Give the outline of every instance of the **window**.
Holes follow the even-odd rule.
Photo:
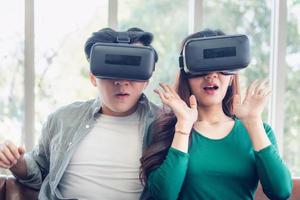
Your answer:
[[[21,142],[22,128],[22,124],[24,111],[23,107],[24,103],[24,90],[23,85],[24,77],[24,36],[23,32],[24,28],[24,21],[23,17],[24,13],[24,1],[13,0],[11,1],[0,1],[0,11],[1,15],[0,22],[1,26],[0,43],[0,84],[0,125],[0,143],[5,139],[15,140],[17,144]]]
[[[164,0],[160,1],[150,0],[123,0],[119,2],[119,30],[126,30],[131,27],[137,27],[141,28],[145,31],[152,32],[154,35],[153,47],[157,50],[159,57],[154,74],[146,91],[146,93],[155,103],[160,103],[158,96],[153,91],[153,89],[158,87],[158,82],[163,82],[172,83],[174,77],[179,70],[178,58],[181,42],[188,34],[188,1],[184,0]]]
[[[271,16],[271,2],[267,1],[247,1],[229,0],[221,1],[211,0],[209,1],[204,1],[204,11],[203,28],[220,29],[227,34],[244,34],[248,35],[250,41],[251,59],[252,59],[250,65],[244,70],[240,71],[240,82],[242,91],[242,95],[251,82],[258,78],[262,79],[268,77],[269,65],[270,47],[271,17],[265,17],[267,16]],[[264,120],[267,121],[267,108],[263,115]]]
[[[24,36],[23,32],[24,28],[24,22],[23,18],[24,12],[24,1],[13,0],[11,1],[0,1],[0,11],[1,15],[0,22],[1,26],[0,43],[0,85],[0,143],[4,142],[4,140],[12,140],[17,144],[21,144],[24,109],[24,90],[23,85],[24,77]],[[9,173],[5,170],[0,170],[0,173]]]
[[[35,60],[34,66],[35,70],[35,134],[36,143],[47,116],[58,108],[62,106],[78,100],[87,100],[96,96],[97,92],[88,81],[89,64],[86,60],[83,49],[86,39],[95,31],[108,26],[108,23],[114,23],[116,18],[108,19],[108,4],[112,2],[111,16],[118,15],[117,30],[126,30],[131,27],[139,27],[154,34],[154,41],[153,46],[159,54],[159,59],[154,74],[146,92],[152,101],[159,104],[160,100],[153,90],[158,87],[159,82],[172,83],[178,71],[178,58],[181,41],[188,35],[189,15],[189,6],[196,1],[178,0],[117,0],[113,1],[103,0],[77,1],[40,0],[35,2],[34,12],[35,42],[34,52]],[[0,90],[0,143],[7,139],[11,139],[17,144],[22,144],[21,134],[24,126],[24,86],[24,13],[26,1],[10,0],[12,1],[0,1],[1,24],[0,45]],[[252,59],[250,66],[246,69],[241,71],[241,87],[243,91],[254,79],[269,77],[270,69],[272,9],[273,3],[283,1],[274,1],[202,0],[194,4],[203,3],[203,22],[195,24],[202,24],[202,28],[220,29],[229,34],[239,33],[248,35],[250,40]],[[300,150],[299,146],[300,136],[300,106],[298,102],[300,98],[299,84],[300,70],[300,0],[287,0],[287,45],[285,73],[285,100],[284,131],[283,140],[279,140],[283,147],[283,156],[294,176],[300,176]],[[268,112],[264,112],[263,117],[265,122],[268,118]],[[198,22],[202,19],[194,19]]]
[[[100,1],[96,0],[92,0],[88,2],[84,1],[73,1],[69,0],[63,1],[55,0],[51,1],[41,0],[35,2],[35,18],[36,36],[35,41],[36,47],[35,56],[36,100],[35,104],[36,118],[35,128],[37,136],[34,138],[38,139],[42,126],[45,121],[47,116],[61,106],[80,100],[86,100],[96,97],[96,92],[88,80],[89,64],[85,58],[84,49],[85,41],[90,37],[92,33],[101,29],[107,26],[107,15],[108,5],[106,0]]]
[[[288,164],[293,175],[298,176],[300,175],[300,156],[299,158],[300,152],[299,144],[300,138],[300,106],[299,102],[300,98],[300,91],[299,87],[300,83],[300,45],[299,47],[300,41],[300,2],[296,0],[288,0],[288,12],[287,46],[287,51],[286,60],[287,64],[286,69],[286,77],[285,106],[284,134],[284,139],[283,143],[284,151],[284,159]]]

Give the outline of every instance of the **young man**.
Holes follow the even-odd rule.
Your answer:
[[[0,167],[9,169],[17,178],[19,182],[35,189],[40,189],[39,199],[121,199],[138,199],[143,189],[139,179],[139,160],[141,156],[144,142],[149,124],[154,120],[159,111],[158,107],[148,101],[142,90],[148,86],[148,80],[139,80],[114,77],[114,71],[109,78],[105,76],[98,76],[97,68],[95,73],[90,72],[90,81],[99,91],[99,98],[84,102],[77,102],[61,108],[49,116],[43,128],[41,137],[38,146],[31,152],[25,153],[24,147],[18,147],[8,141],[1,145],[0,152]],[[87,58],[91,64],[91,50],[94,51],[93,56],[97,56],[96,44],[117,44],[124,41],[130,46],[146,46],[155,53],[152,72],[157,58],[156,52],[150,45],[152,41],[152,34],[137,28],[132,28],[125,32],[119,32],[106,28],[94,33],[86,42],[85,51]],[[120,74],[125,73],[126,66],[120,69]],[[122,62],[122,60],[113,61],[114,62]]]

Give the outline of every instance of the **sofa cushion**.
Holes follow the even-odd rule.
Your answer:
[[[34,200],[38,199],[38,191],[36,191],[32,189],[22,185],[16,181],[17,180],[13,177],[7,177],[6,184],[6,200]]]

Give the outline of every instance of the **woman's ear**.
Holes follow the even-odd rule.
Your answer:
[[[97,85],[97,81],[95,76],[90,72],[89,73],[89,77],[92,84],[92,85],[96,87]]]

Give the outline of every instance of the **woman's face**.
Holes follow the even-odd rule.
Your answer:
[[[220,72],[212,72],[208,74],[206,74],[206,75],[188,79],[192,94],[194,94],[200,106],[208,107],[216,105],[222,105],[222,101],[224,98],[226,94],[229,84],[230,86],[233,78],[233,75],[225,75]]]

